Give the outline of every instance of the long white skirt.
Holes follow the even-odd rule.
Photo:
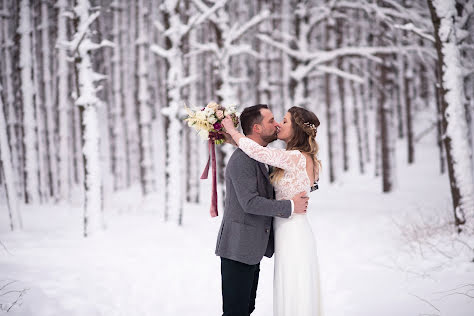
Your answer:
[[[295,214],[289,219],[277,218],[274,219],[275,250],[274,273],[274,296],[273,300],[274,316],[321,316],[321,303],[319,269],[315,239],[308,220],[306,214]]]

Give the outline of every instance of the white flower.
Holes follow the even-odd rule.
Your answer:
[[[206,130],[200,130],[198,133],[201,138],[201,139],[206,140],[208,140],[209,136],[209,132]]]
[[[205,108],[205,110],[203,111],[207,117],[208,117],[212,116],[215,112],[213,109],[209,108]]]
[[[213,111],[217,110],[218,106],[218,104],[214,102],[211,102],[205,107],[213,110],[215,110]]]
[[[212,115],[208,117],[208,121],[212,124],[216,123],[217,121],[216,117],[213,115]]]
[[[197,112],[196,113],[196,119],[200,120],[201,121],[205,121],[207,118],[206,113],[203,111],[199,111]]]

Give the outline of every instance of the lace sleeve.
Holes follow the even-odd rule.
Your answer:
[[[305,158],[298,150],[289,151],[282,149],[270,148],[264,147],[260,145],[254,141],[246,137],[239,138],[239,147],[250,157],[260,162],[273,166],[286,170],[291,170],[297,168],[301,158]]]

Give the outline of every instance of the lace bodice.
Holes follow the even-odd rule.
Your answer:
[[[299,150],[293,150],[289,151],[282,149],[264,147],[252,140],[246,137],[239,138],[239,147],[250,157],[258,161],[284,170],[284,175],[274,186],[277,200],[287,199],[288,200],[297,194],[303,192],[309,193],[311,184],[306,171],[306,158]]]

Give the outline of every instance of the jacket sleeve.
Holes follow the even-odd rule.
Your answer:
[[[291,202],[288,200],[278,200],[268,199],[259,195],[257,187],[256,165],[249,160],[248,162],[240,164],[237,168],[235,165],[228,165],[228,172],[237,197],[237,199],[243,210],[247,213],[264,216],[289,218],[291,214]]]

